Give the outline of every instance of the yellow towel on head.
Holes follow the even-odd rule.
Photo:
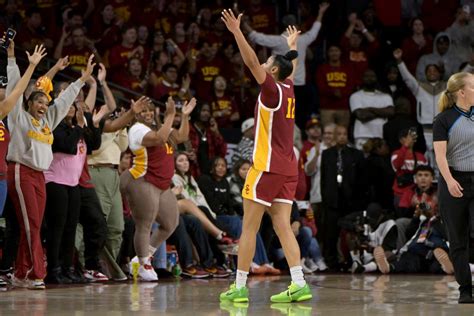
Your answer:
[[[51,98],[50,93],[53,89],[52,81],[47,77],[45,76],[41,76],[36,82],[36,89],[39,90],[43,91],[46,95],[48,99],[48,101],[51,101],[52,100],[52,96]]]

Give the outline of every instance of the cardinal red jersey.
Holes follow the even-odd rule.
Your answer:
[[[277,82],[271,75],[267,74],[265,80],[261,85],[261,89],[255,109],[255,141],[253,157],[253,165],[256,170],[261,171],[290,176],[294,176],[298,175],[297,162],[293,149],[293,136],[295,112],[295,100],[293,82],[287,78],[282,82]]]
[[[143,137],[149,132],[153,130],[141,123],[137,123],[129,130],[129,147],[134,155],[133,160],[133,164],[129,171],[135,180],[143,176],[146,181],[152,184],[161,190],[167,190],[170,186],[172,178],[174,174],[174,168],[173,147],[167,143],[162,146],[156,146],[146,147],[142,145]]]

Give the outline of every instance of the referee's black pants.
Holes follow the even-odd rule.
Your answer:
[[[439,180],[438,191],[439,208],[448,236],[450,253],[450,257],[454,267],[456,280],[460,286],[460,291],[465,292],[472,292],[472,284],[469,260],[470,220],[474,214],[474,172],[462,172],[451,170],[452,175],[463,189],[461,198],[455,198],[450,194],[445,181],[441,176]]]

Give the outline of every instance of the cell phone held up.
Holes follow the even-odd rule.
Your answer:
[[[5,33],[4,40],[4,41],[1,45],[4,49],[8,49],[9,46],[11,41],[13,40],[16,34],[16,32],[14,29],[10,28],[9,27]]]

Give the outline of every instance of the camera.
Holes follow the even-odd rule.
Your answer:
[[[431,206],[428,204],[424,202],[420,202],[418,206],[421,212],[424,213],[425,213],[431,210]]]
[[[8,49],[9,46],[11,41],[13,40],[16,34],[16,32],[14,29],[10,28],[8,28],[5,34],[5,40],[2,44],[1,46],[5,49]]]

